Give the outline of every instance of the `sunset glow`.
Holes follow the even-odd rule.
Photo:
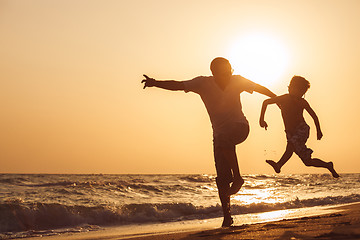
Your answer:
[[[211,123],[201,98],[194,93],[172,92],[154,88],[142,88],[143,73],[154,79],[182,81],[211,75],[210,64],[215,57],[226,57],[232,65],[234,72],[266,87],[278,95],[287,93],[287,87],[292,76],[301,75],[310,81],[311,86],[306,96],[319,117],[324,137],[320,142],[316,140],[316,129],[311,119],[307,122],[311,128],[308,146],[314,150],[314,157],[334,162],[338,172],[360,172],[358,140],[352,138],[360,134],[358,126],[359,113],[354,106],[358,101],[360,41],[360,1],[265,1],[166,1],[160,0],[144,1],[101,1],[93,0],[65,1],[55,0],[21,1],[1,0],[0,5],[0,78],[0,133],[0,171],[6,173],[214,173]],[[265,117],[270,127],[266,131],[259,126],[259,112],[266,95],[242,93],[240,97],[244,114],[250,125],[250,133],[246,141],[236,147],[241,173],[274,174],[274,170],[265,163],[265,159],[279,160],[286,145],[286,138],[280,112],[276,106],[269,107]],[[324,173],[323,170],[306,167],[295,154],[282,170],[282,174],[297,173]]]
[[[279,81],[279,79],[285,72],[289,64],[289,53],[285,44],[273,36],[263,33],[249,33],[251,34],[246,34],[236,39],[235,40],[229,51],[230,61],[232,64],[235,74],[239,74],[258,83],[270,87],[274,82]]]

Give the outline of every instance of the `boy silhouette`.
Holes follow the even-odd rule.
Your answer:
[[[303,110],[307,111],[313,119],[317,130],[317,139],[320,140],[323,136],[318,118],[316,114],[307,101],[303,97],[311,85],[305,78],[298,76],[294,76],[291,80],[288,89],[289,93],[284,95],[271,98],[264,101],[262,106],[259,125],[267,130],[268,125],[264,120],[265,113],[268,105],[271,104],[277,104],[280,108],[285,128],[287,140],[287,144],[285,152],[279,161],[275,162],[272,160],[266,160],[266,162],[272,166],[276,173],[280,173],[281,168],[290,158],[294,152],[298,155],[306,166],[310,166],[324,168],[328,169],[331,173],[333,177],[338,178],[339,176],[333,167],[333,162],[325,162],[317,158],[312,158],[311,156],[314,151],[306,146],[306,142],[309,136],[309,132],[310,128],[305,121],[303,115]]]
[[[242,110],[240,98],[240,94],[245,91],[251,93],[254,91],[270,97],[277,96],[266,88],[247,79],[239,75],[233,75],[232,67],[227,59],[218,57],[211,62],[210,69],[213,76],[200,76],[191,80],[183,81],[165,80],[167,81],[159,81],[144,75],[145,79],[141,81],[145,87],[156,87],[173,91],[180,90],[187,92],[193,92],[199,94],[204,103],[210,118],[213,130],[213,146],[216,171],[217,173],[216,182],[222,207],[224,218],[222,225],[224,227],[232,226],[233,222],[230,211],[230,196],[238,192],[243,184],[244,181],[240,174],[236,153],[236,145],[244,141],[247,137],[249,133],[249,124]]]

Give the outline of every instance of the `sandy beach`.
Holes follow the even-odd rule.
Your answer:
[[[120,228],[116,228],[91,232],[68,234],[57,236],[42,237],[42,239],[51,240],[75,239],[79,240],[102,239],[114,240],[115,239],[148,240],[220,240],[243,239],[312,239],[360,239],[360,203],[355,203],[334,207],[328,208],[328,213],[325,214],[294,218],[287,218],[280,220],[269,221],[261,223],[247,224],[237,224],[229,228],[222,228],[207,226],[203,226],[201,230],[196,230],[189,228],[175,231],[167,230],[145,234],[124,235]]]
[[[263,223],[236,226],[225,229],[221,228],[210,230],[192,232],[168,234],[132,238],[130,239],[149,240],[161,239],[184,240],[195,240],[206,239],[213,240],[248,239],[360,239],[360,203],[357,203],[335,208],[334,210],[341,210],[334,213],[317,216],[305,217],[294,219],[286,219],[279,221]]]

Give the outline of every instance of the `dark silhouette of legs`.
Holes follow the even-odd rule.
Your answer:
[[[331,173],[334,178],[338,178],[339,176],[338,174],[333,167],[333,163],[331,162],[325,162],[317,158],[310,158],[312,159],[302,160],[303,162],[306,166],[319,167],[328,169]]]
[[[216,182],[222,207],[224,218],[223,222],[222,227],[228,227],[233,224],[233,220],[231,216],[230,209],[230,196],[237,193],[240,189],[244,182],[240,174],[240,172],[236,152],[236,145],[244,141],[247,137],[249,133],[249,125],[241,123],[240,124],[236,123],[234,124],[227,127],[229,127],[226,131],[221,134],[217,135],[213,140],[214,146],[214,153],[215,163],[217,175]]]
[[[233,177],[233,182],[228,192],[228,195],[233,195],[237,193],[240,189],[244,182],[243,178],[241,177],[238,163],[235,147],[231,149],[224,149],[223,152],[224,155],[226,160],[232,171]]]
[[[216,181],[218,189],[219,197],[221,202],[224,219],[222,225],[222,227],[228,227],[232,225],[233,224],[233,220],[231,216],[230,209],[230,195],[227,194],[230,188],[230,185],[227,183],[222,182],[217,178],[216,177]]]
[[[311,158],[311,153],[309,154],[310,153],[304,155],[300,153],[297,153],[305,165],[308,166],[324,168],[328,169],[331,173],[334,178],[338,178],[339,177],[338,173],[335,170],[332,162],[325,162],[317,158]],[[283,155],[279,161],[277,162],[272,161],[274,160],[266,160],[267,163],[272,166],[276,173],[280,173],[281,169],[281,168],[290,158],[294,152],[295,150],[292,144],[288,143],[285,151]]]
[[[286,149],[280,160],[277,162],[272,161],[274,160],[266,160],[267,163],[271,165],[274,169],[276,173],[280,173],[281,169],[282,166],[290,159],[294,152],[294,150],[293,146],[289,143],[287,143]]]
[[[233,180],[233,174],[229,163],[226,159],[224,154],[223,147],[218,145],[214,141],[214,150],[215,164],[217,173],[216,182],[223,213],[224,218],[222,226],[225,227],[230,226],[233,222],[230,211],[230,196],[228,193],[230,189],[230,185]]]
[[[217,161],[218,176],[216,180],[217,185],[220,199],[222,207],[224,218],[222,225],[222,227],[228,227],[233,224],[233,220],[231,216],[230,209],[230,196],[237,193],[240,189],[244,182],[240,174],[239,167],[235,150],[235,146],[229,148],[218,148],[216,152],[218,157],[222,156],[221,160],[223,161],[220,168],[220,165]],[[226,174],[224,178],[224,167],[226,167]],[[228,179],[228,181],[225,180]]]
[[[336,171],[335,170],[333,166],[333,162],[329,161],[331,162],[328,162],[328,170],[333,174],[331,175],[335,178],[339,178],[340,177]]]

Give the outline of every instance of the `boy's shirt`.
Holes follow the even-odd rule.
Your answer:
[[[221,133],[223,128],[226,128],[231,123],[237,122],[240,123],[248,124],[248,121],[242,111],[242,107],[240,99],[240,93],[244,91],[251,93],[254,91],[255,83],[239,75],[233,75],[229,83],[223,91],[215,81],[213,76],[200,76],[188,81],[184,81],[185,92],[194,92],[200,95],[204,103],[210,118],[213,128],[214,136]]]
[[[308,103],[307,102],[304,98],[300,98],[289,94],[283,94],[285,95],[278,96],[276,101],[279,105],[281,112],[286,131],[288,132],[292,132],[302,123],[306,123],[303,114],[305,107]]]

